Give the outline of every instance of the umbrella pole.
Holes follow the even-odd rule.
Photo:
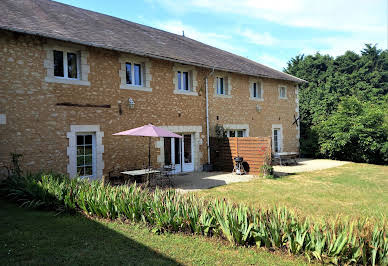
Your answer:
[[[150,169],[151,164],[150,160],[151,161],[150,147],[151,143],[151,137],[149,137],[149,143],[148,158],[148,169]]]
[[[147,182],[151,181],[150,180],[150,175],[149,171],[150,171],[151,164],[150,160],[151,160],[150,148],[151,142],[151,137],[149,137],[149,142],[148,157],[148,167]]]

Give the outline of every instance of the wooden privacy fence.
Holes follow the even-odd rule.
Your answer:
[[[271,162],[271,137],[244,137],[218,138],[214,137],[210,139],[211,151],[211,162],[215,170],[231,172],[234,167],[234,158],[238,156],[242,156],[244,160],[243,164],[246,171],[250,174],[260,174],[261,167],[267,159]]]

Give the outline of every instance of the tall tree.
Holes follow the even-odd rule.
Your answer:
[[[388,134],[386,125],[387,119],[381,114],[388,113],[386,108],[388,99],[388,50],[379,50],[376,45],[366,44],[360,55],[351,51],[335,58],[318,53],[314,55],[299,55],[288,62],[285,72],[305,79],[309,83],[301,85],[300,94],[301,138],[301,153],[307,156],[323,157],[383,163],[387,162],[381,152],[387,143]],[[328,121],[339,121],[341,116],[346,116],[345,110],[349,107],[349,96],[360,104],[362,112],[353,113],[357,117],[354,121],[361,123],[361,119],[369,119],[375,122],[377,127],[381,126],[382,133],[377,140],[381,149],[377,150],[369,150],[363,154],[358,154],[356,159],[349,150],[343,154],[338,151],[338,147],[329,141],[335,140],[335,132],[326,132],[326,127],[329,127]],[[352,136],[351,145],[361,149],[365,148],[359,140],[355,141],[357,134]],[[345,130],[340,127],[330,126],[333,130]],[[377,137],[368,131],[372,139]],[[347,149],[345,144],[341,149]],[[361,138],[364,133],[359,132]],[[331,152],[329,147],[333,148]],[[334,153],[334,147],[337,149]]]

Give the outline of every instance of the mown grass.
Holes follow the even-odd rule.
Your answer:
[[[272,180],[272,179],[257,178],[249,182],[236,183],[197,192],[200,196],[222,198],[230,199],[231,201],[243,203],[256,208],[278,206],[286,206],[294,210],[302,216],[308,216],[317,219],[334,219],[336,216],[367,217],[380,220],[384,217],[388,217],[388,166],[350,163],[339,167],[312,172],[301,173]]]
[[[262,265],[307,265],[303,259],[296,257],[291,257],[254,248],[234,247],[222,241],[198,236],[165,233],[160,235],[152,233],[144,226],[87,218],[81,215],[58,214],[53,212],[41,211],[23,208],[0,200],[0,265],[20,264],[61,265],[86,264],[90,265],[101,264],[117,265],[121,264],[130,265],[163,265],[196,264],[212,265],[216,264],[239,265],[257,264]]]

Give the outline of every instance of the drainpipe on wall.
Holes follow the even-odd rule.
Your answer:
[[[206,102],[206,119],[207,137],[207,152],[208,158],[207,162],[209,166],[210,164],[210,142],[209,117],[209,112],[208,95],[208,77],[214,73],[214,66],[212,70],[206,77],[205,80]]]

